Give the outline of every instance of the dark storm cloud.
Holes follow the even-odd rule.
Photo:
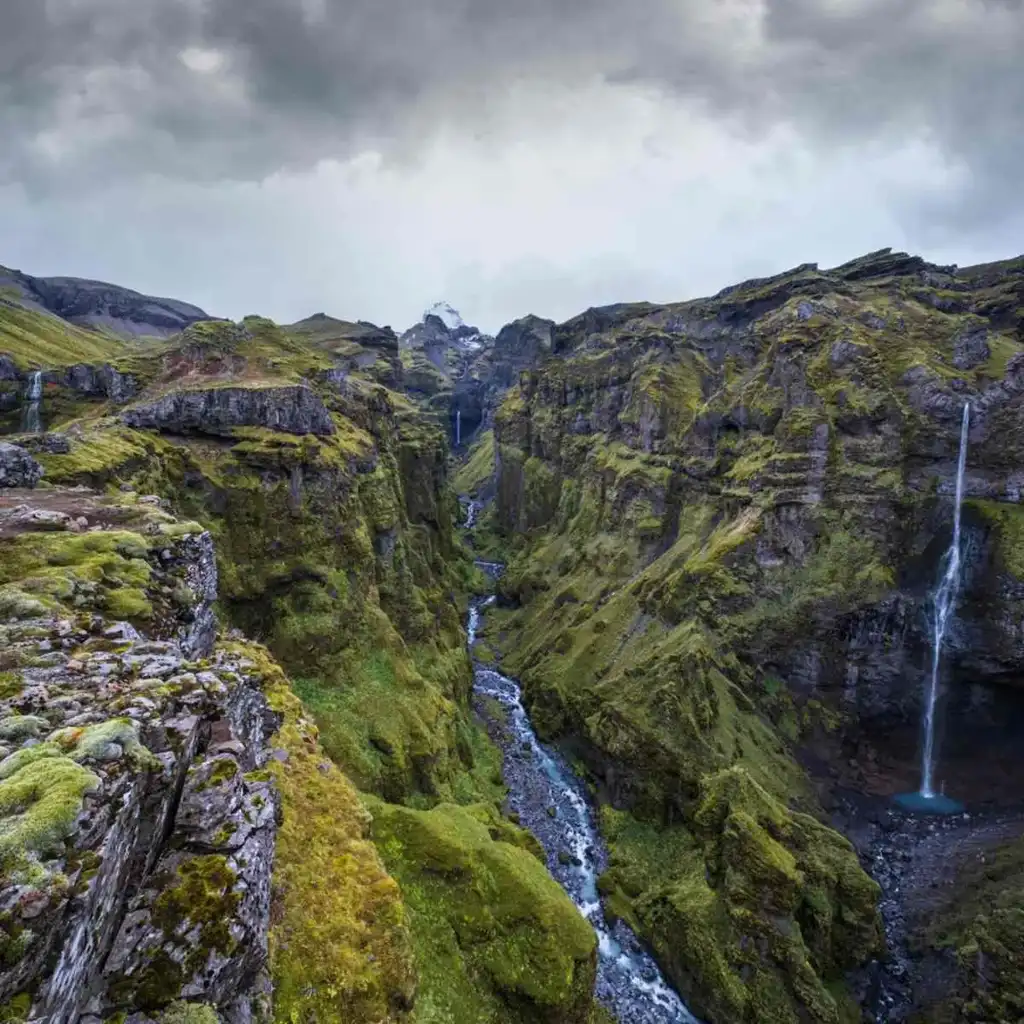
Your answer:
[[[1024,11],[1021,0],[650,0],[631,6],[616,0],[43,0],[5,0],[0,48],[0,176],[43,190],[82,186],[86,178],[153,171],[195,179],[257,179],[277,169],[306,167],[321,158],[346,155],[369,138],[407,153],[441,124],[481,125],[495,101],[520,80],[566,89],[598,76],[610,81],[654,86],[755,134],[785,121],[828,147],[879,139],[902,143],[922,135],[968,172],[964,209],[979,217],[1017,193],[1024,156]],[[180,58],[188,47],[222,53],[223,67],[197,71]]]

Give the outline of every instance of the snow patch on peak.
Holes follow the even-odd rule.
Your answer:
[[[424,314],[423,319],[431,315],[437,316],[445,325],[450,330],[454,331],[461,327],[466,326],[459,312],[446,302],[438,302],[429,307]]]

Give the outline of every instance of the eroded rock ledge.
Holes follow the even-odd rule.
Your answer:
[[[281,724],[262,689],[262,676],[242,645],[216,642],[212,611],[217,576],[211,539],[197,524],[176,522],[153,500],[127,495],[114,501],[84,491],[6,492],[0,504],[0,827],[0,999],[6,1018],[54,1024],[96,1024],[121,1014],[141,1024],[179,998],[205,1004],[229,1024],[261,1020],[270,1005],[266,964],[278,797],[267,763],[272,755],[268,740]]]
[[[334,433],[335,426],[320,397],[309,387],[296,385],[273,387],[215,387],[190,390],[176,390],[154,400],[137,405],[125,411],[121,419],[127,426],[180,433],[225,434],[233,427],[258,426],[293,434],[327,436]]]

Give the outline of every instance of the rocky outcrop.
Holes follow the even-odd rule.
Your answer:
[[[42,467],[22,446],[0,441],[0,488],[34,488],[43,475]]]
[[[108,364],[94,365],[79,363],[58,371],[47,372],[43,374],[44,382],[53,382],[84,396],[93,397],[104,397],[117,404],[123,404],[134,398],[139,389],[139,381],[131,374],[123,373]]]
[[[254,426],[293,434],[326,436],[335,432],[335,426],[320,397],[306,385],[274,387],[220,387],[173,391],[159,398],[133,406],[121,415],[123,422],[129,426],[183,434],[228,434],[233,427]]]
[[[340,321],[321,312],[288,327],[294,332],[319,349],[328,353],[334,364],[333,372],[344,374],[367,374],[389,388],[400,388],[402,384],[403,370],[400,358],[398,337],[390,327],[380,327],[365,321],[352,322]]]
[[[530,315],[504,326],[496,337],[492,348],[476,360],[465,379],[456,386],[456,400],[462,395],[470,395],[478,408],[478,420],[484,430],[491,426],[495,411],[505,393],[519,381],[520,372],[537,365],[552,351],[555,323]]]
[[[153,502],[116,502],[91,493],[55,491],[39,497],[32,506],[0,507],[1,568],[0,690],[0,915],[3,949],[0,1001],[23,1007],[25,1020],[60,1024],[107,1019],[119,1013],[159,1011],[178,998],[216,1006],[225,1022],[243,1024],[268,1008],[265,968],[278,799],[265,767],[280,719],[269,707],[256,664],[237,648],[217,646],[211,608],[218,580],[211,538],[195,524],[176,523]],[[61,566],[60,575],[32,586],[33,558]],[[91,566],[97,556],[104,561],[103,583],[96,583]]]

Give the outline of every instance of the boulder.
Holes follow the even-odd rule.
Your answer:
[[[34,488],[43,474],[43,469],[23,447],[6,442],[0,442],[0,488]]]

